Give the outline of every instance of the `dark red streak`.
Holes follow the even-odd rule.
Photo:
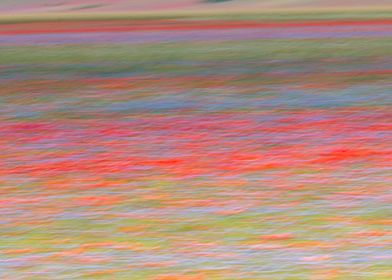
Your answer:
[[[0,35],[34,34],[51,33],[77,33],[100,32],[118,32],[141,31],[164,31],[185,30],[224,29],[261,28],[284,28],[307,27],[323,27],[364,26],[383,25],[387,28],[392,27],[392,20],[376,20],[354,21],[303,21],[281,22],[236,21],[207,21],[202,23],[189,21],[184,21],[174,25],[172,21],[144,21],[140,23],[133,21],[115,21],[110,23],[102,21],[55,22],[51,28],[49,23],[26,23],[6,24],[0,25]]]

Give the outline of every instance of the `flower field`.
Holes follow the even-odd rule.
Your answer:
[[[392,205],[392,98],[391,91],[392,61],[392,18],[359,16],[355,18],[293,18],[289,20],[251,17],[232,18],[84,19],[57,21],[9,21],[0,23],[0,280],[108,279],[187,280],[307,280],[391,280]]]

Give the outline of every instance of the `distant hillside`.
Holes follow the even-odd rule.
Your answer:
[[[252,10],[256,9],[260,10],[267,9],[324,9],[347,8],[373,8],[392,7],[391,0],[290,0],[142,0],[144,1],[136,0],[2,0],[0,3],[0,14],[7,14],[46,13],[62,13],[77,12],[82,13],[101,12],[154,12],[177,11],[200,11],[207,10],[211,11],[218,10]]]

